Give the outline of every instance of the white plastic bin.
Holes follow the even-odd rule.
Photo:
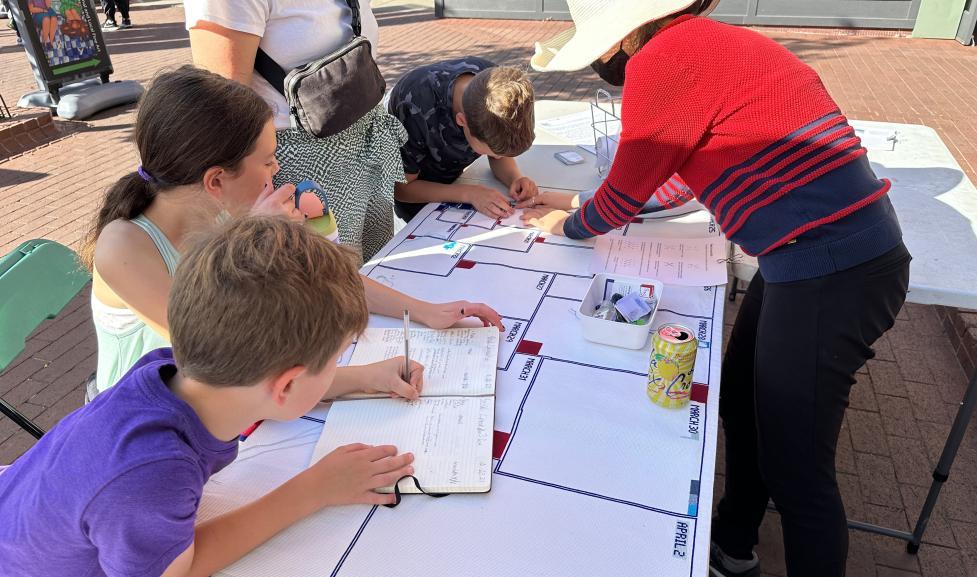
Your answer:
[[[583,299],[577,312],[583,331],[583,335],[588,341],[631,349],[640,349],[644,347],[653,325],[654,318],[662,298],[663,284],[658,280],[620,275],[609,273],[598,273],[594,278],[587,293]],[[648,322],[644,326],[595,318],[592,315],[599,304],[616,293],[624,295],[640,290],[645,296],[653,292],[657,299],[656,307],[652,312]]]

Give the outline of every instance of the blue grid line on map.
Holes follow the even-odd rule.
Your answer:
[[[377,510],[379,506],[374,504],[351,541],[344,553],[339,560],[336,566],[330,575],[330,577],[336,577],[341,569],[346,560],[374,514]]]
[[[672,517],[686,519],[697,520],[696,516],[662,509],[643,504],[616,498],[587,491],[564,486],[499,470],[501,467],[501,461],[497,468],[496,474],[523,481],[541,485],[556,489],[600,499],[603,500],[654,512]]]

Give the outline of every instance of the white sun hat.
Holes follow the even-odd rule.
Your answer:
[[[705,16],[714,9],[720,0],[568,0],[568,7],[574,24],[567,30],[545,41],[536,43],[534,55],[531,60],[532,69],[539,71],[571,71],[585,68],[643,24],[680,12],[699,2],[703,3],[698,15]]]

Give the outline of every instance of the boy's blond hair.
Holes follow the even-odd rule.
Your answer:
[[[462,105],[469,130],[474,137],[483,142],[496,154],[507,157],[517,156],[529,149],[534,139],[534,94],[532,84],[525,73],[513,67],[492,67],[480,72],[469,82],[463,94]]]
[[[281,218],[252,216],[230,222],[195,244],[184,254],[176,272],[168,303],[168,321],[176,365],[190,378],[214,386],[251,385],[300,364],[315,374],[322,370],[348,339],[364,331],[368,316],[363,284],[349,252],[309,229]]]

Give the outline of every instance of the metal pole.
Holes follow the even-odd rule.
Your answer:
[[[914,554],[918,551],[921,540],[943,485],[948,478],[949,472],[965,433],[969,422],[977,405],[977,370],[972,376],[963,400],[958,411],[945,444],[939,461],[932,475],[934,479],[932,483],[913,532],[911,540],[907,546],[907,551]]]

